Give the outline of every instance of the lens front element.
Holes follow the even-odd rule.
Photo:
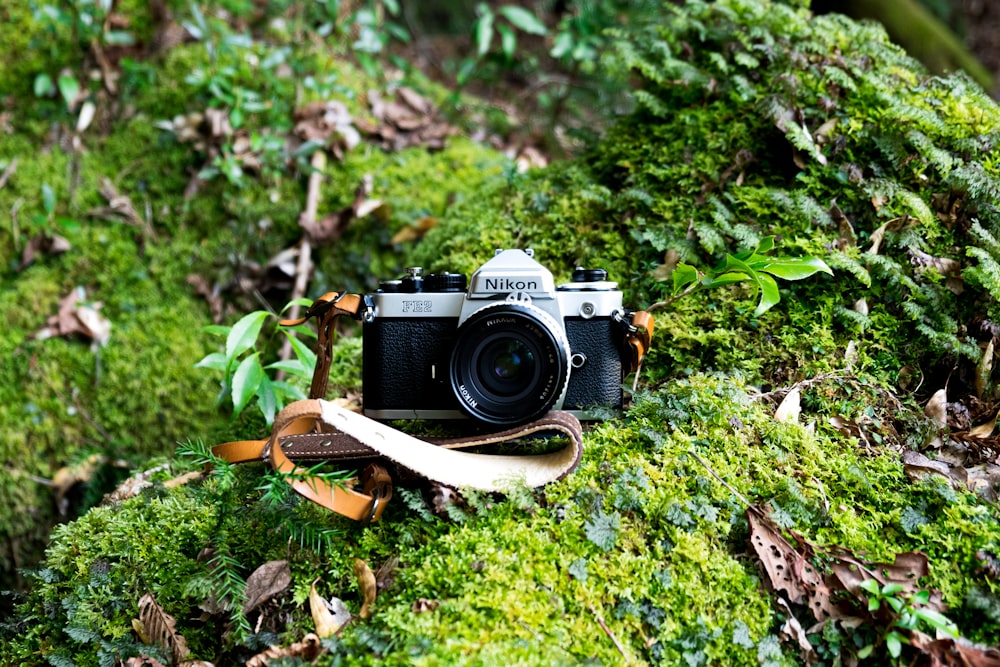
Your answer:
[[[569,370],[569,349],[563,330],[545,313],[529,305],[507,303],[488,306],[474,314],[459,328],[450,366],[452,388],[464,409],[473,417],[494,424],[513,425],[533,420],[548,411],[565,392]]]

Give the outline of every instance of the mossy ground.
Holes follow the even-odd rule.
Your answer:
[[[758,318],[746,287],[697,293],[657,312],[657,336],[626,414],[588,429],[581,467],[559,484],[502,498],[473,494],[438,517],[426,489],[401,489],[379,524],[362,529],[273,490],[260,467],[227,468],[175,489],[162,483],[199,465],[173,449],[262,434],[260,419],[227,420],[214,406],[218,377],[192,366],[219,343],[201,331],[211,312],[185,283],[189,272],[224,281],[241,257],[261,262],[296,241],[306,179],[294,169],[230,182],[218,176],[187,202],[181,194],[204,158],[152,124],[213,102],[183,79],[206,61],[202,45],[183,45],[155,64],[155,84],[131,90],[134,113],[71,152],[47,140],[45,118],[64,125],[72,121],[55,100],[18,97],[13,133],[0,135],[0,168],[19,160],[14,177],[0,191],[0,209],[18,208],[16,223],[4,230],[1,310],[6,316],[0,421],[5,469],[0,472],[0,531],[11,545],[2,562],[7,580],[45,543],[49,547],[10,620],[0,658],[25,664],[105,664],[144,651],[132,629],[139,598],[148,591],[176,619],[195,656],[225,664],[241,662],[270,643],[289,644],[313,628],[306,603],[310,584],[358,609],[359,597],[351,563],[393,564],[370,621],[356,621],[327,645],[330,664],[779,664],[797,663],[798,650],[778,638],[786,614],[774,605],[749,549],[744,499],[767,508],[779,524],[822,546],[838,546],[878,561],[915,549],[931,558],[924,587],[940,589],[964,636],[990,644],[1000,643],[1000,587],[976,554],[1000,552],[997,505],[938,480],[912,481],[904,473],[899,451],[923,448],[937,432],[896,378],[909,366],[925,373],[927,394],[943,386],[941,368],[956,368],[953,397],[971,392],[976,322],[993,317],[1000,277],[989,274],[990,236],[1000,237],[996,203],[1000,110],[962,77],[930,80],[876,28],[763,1],[734,1],[669,9],[650,31],[621,36],[618,63],[634,72],[638,108],[579,159],[524,175],[494,151],[457,137],[441,153],[415,148],[391,155],[363,144],[328,169],[321,208],[335,212],[352,201],[357,184],[369,173],[390,215],[356,220],[336,245],[319,250],[311,297],[330,289],[366,290],[407,264],[469,272],[499,247],[527,247],[562,280],[576,264],[606,266],[636,307],[659,300],[669,291],[661,279],[668,249],[700,267],[777,234],[782,254],[824,256],[837,274],[783,287],[781,303]],[[141,470],[165,464],[138,498],[94,507],[59,528],[53,489],[39,482],[92,454],[104,454],[109,467],[81,482],[91,505],[124,474],[110,462]],[[111,341],[97,352],[81,340],[31,340],[66,292],[81,285],[113,324]],[[273,558],[291,562],[292,589],[239,627],[239,580]],[[93,217],[103,175],[152,216],[150,230]],[[360,110],[356,93],[375,83],[320,48],[295,62],[336,72],[348,104]],[[20,249],[39,230],[64,235],[73,249],[18,271]],[[912,266],[916,252],[963,261],[966,293],[956,300],[937,273]],[[358,339],[340,340],[331,387],[359,390]],[[876,637],[872,628],[813,637],[823,663]],[[803,380],[803,412],[795,424],[772,418],[781,391]],[[439,222],[419,243],[391,244],[396,232],[431,216]],[[888,231],[882,253],[863,253],[885,222],[906,218]],[[270,93],[291,109],[288,83],[263,77]],[[863,425],[864,438],[843,436],[832,419]],[[13,71],[29,77],[49,65],[23,61]],[[17,40],[38,28],[24,14]],[[851,236],[834,220],[836,208],[852,223]],[[55,192],[55,207],[47,211],[42,184]]]

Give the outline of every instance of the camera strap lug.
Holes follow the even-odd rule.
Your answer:
[[[650,346],[654,328],[653,316],[648,311],[632,311],[624,309],[618,309],[613,314],[614,319],[622,325],[625,330],[625,339],[631,353],[630,360],[630,367],[627,372],[630,373],[638,370],[645,354]]]

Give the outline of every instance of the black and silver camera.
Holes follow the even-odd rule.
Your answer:
[[[420,268],[410,268],[402,279],[381,282],[379,291],[366,296],[363,333],[363,382],[365,415],[378,419],[439,419],[472,418],[491,424],[513,426],[531,421],[554,409],[568,410],[583,418],[595,418],[595,408],[620,408],[622,404],[622,381],[630,366],[630,351],[626,338],[629,312],[622,308],[622,293],[602,269],[576,269],[570,282],[556,286],[552,274],[534,259],[532,250],[497,250],[495,256],[474,272],[468,283],[465,274],[445,273],[423,275]]]

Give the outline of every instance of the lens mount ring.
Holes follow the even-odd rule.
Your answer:
[[[472,417],[491,424],[511,426],[531,421],[546,413],[564,398],[569,379],[571,354],[563,325],[547,313],[528,303],[494,302],[471,314],[457,330],[449,367],[451,387],[462,409]]]

